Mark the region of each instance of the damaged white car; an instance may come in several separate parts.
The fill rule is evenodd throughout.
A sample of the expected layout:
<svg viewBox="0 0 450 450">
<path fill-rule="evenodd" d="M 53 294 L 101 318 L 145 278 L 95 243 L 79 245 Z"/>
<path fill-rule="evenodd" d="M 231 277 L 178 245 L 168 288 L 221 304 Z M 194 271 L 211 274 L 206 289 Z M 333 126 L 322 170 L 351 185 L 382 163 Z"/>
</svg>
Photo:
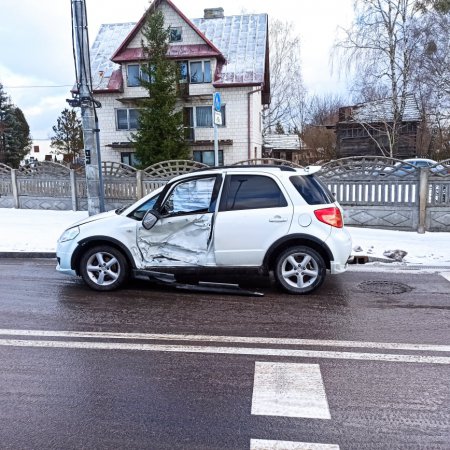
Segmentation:
<svg viewBox="0 0 450 450">
<path fill-rule="evenodd" d="M 57 270 L 64 273 L 81 276 L 88 286 L 98 291 L 108 291 L 121 287 L 129 278 L 150 276 L 156 272 L 178 274 L 193 272 L 197 275 L 249 270 L 255 270 L 267 275 L 272 271 L 277 282 L 285 291 L 295 294 L 305 294 L 313 291 L 323 283 L 327 270 L 332 274 L 344 273 L 351 250 L 351 237 L 344 227 L 341 209 L 329 191 L 314 174 L 320 167 L 297 169 L 281 166 L 235 166 L 204 169 L 174 178 L 164 188 L 153 192 L 129 207 L 93 216 L 74 224 L 60 236 L 57 247 Z"/>
</svg>

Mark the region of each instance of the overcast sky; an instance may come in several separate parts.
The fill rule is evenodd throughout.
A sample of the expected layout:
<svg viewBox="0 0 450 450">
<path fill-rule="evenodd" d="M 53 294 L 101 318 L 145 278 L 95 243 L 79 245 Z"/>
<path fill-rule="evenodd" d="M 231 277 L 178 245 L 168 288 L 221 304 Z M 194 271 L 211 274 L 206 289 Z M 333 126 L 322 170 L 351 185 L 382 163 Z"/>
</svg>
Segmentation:
<svg viewBox="0 0 450 450">
<path fill-rule="evenodd" d="M 0 37 L 0 80 L 13 102 L 24 111 L 34 140 L 48 139 L 52 132 L 52 128 L 61 112 L 67 105 L 64 100 L 70 97 L 70 88 L 74 80 L 74 68 L 71 38 L 71 0 L 1 0 Z M 330 49 L 334 41 L 338 26 L 348 26 L 352 18 L 352 0 L 246 0 L 245 3 L 233 0 L 174 0 L 175 4 L 190 18 L 203 17 L 203 8 L 223 6 L 226 15 L 240 14 L 245 4 L 245 11 L 251 13 L 268 13 L 270 19 L 274 18 L 292 22 L 301 38 L 302 73 L 307 91 L 316 93 L 343 92 L 346 83 L 330 70 Z M 89 39 L 92 44 L 102 23 L 137 22 L 149 4 L 149 0 L 86 0 L 88 16 Z"/>
</svg>

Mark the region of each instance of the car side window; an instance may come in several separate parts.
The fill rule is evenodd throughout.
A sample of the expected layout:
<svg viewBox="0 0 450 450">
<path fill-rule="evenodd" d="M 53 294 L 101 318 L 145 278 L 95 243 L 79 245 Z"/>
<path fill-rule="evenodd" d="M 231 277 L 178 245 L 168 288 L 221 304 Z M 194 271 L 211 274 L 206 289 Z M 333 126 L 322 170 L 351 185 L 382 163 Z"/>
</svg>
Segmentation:
<svg viewBox="0 0 450 450">
<path fill-rule="evenodd" d="M 229 181 L 227 192 L 225 200 L 221 204 L 221 210 L 240 210 L 284 207 L 289 206 L 281 190 L 275 181 L 270 177 L 259 175 L 231 175 Z"/>
<path fill-rule="evenodd" d="M 179 183 L 174 187 L 167 198 L 164 202 L 161 208 L 161 212 L 163 216 L 194 213 L 208 212 L 209 210 L 216 180 L 216 176 L 209 178 L 200 178 Z"/>
</svg>

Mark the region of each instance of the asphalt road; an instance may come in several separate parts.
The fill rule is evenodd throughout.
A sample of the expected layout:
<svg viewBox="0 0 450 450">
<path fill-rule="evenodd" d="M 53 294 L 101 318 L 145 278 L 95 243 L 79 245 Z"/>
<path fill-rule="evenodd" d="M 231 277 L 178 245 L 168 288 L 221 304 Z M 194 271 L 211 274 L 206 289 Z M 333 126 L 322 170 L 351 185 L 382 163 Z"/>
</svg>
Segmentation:
<svg viewBox="0 0 450 450">
<path fill-rule="evenodd" d="M 183 292 L 139 282 L 119 292 L 100 294 L 87 289 L 82 282 L 56 273 L 51 260 L 0 259 L 0 449 L 82 448 L 91 449 L 288 449 L 450 449 L 450 282 L 438 274 L 355 272 L 329 278 L 316 294 L 302 297 L 284 295 L 266 281 L 247 277 L 235 280 L 247 287 L 260 289 L 265 297 L 241 297 L 229 295 Z"/>
</svg>

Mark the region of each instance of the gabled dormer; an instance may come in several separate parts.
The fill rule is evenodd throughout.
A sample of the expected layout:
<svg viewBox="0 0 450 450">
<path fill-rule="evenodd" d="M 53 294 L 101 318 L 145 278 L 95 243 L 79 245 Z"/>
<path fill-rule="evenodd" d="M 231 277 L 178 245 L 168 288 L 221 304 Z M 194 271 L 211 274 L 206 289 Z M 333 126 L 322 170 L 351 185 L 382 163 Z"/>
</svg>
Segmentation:
<svg viewBox="0 0 450 450">
<path fill-rule="evenodd" d="M 218 64 L 222 64 L 226 61 L 220 50 L 169 0 L 155 0 L 146 12 L 117 49 L 111 57 L 111 61 L 122 66 L 123 85 L 128 88 L 139 87 L 139 80 L 143 75 L 140 69 L 140 65 L 145 59 L 142 47 L 142 30 L 148 14 L 152 14 L 155 10 L 162 10 L 165 20 L 165 26 L 170 27 L 170 40 L 168 57 L 180 62 L 182 81 L 194 84 L 212 83 L 218 78 L 217 73 Z"/>
</svg>

